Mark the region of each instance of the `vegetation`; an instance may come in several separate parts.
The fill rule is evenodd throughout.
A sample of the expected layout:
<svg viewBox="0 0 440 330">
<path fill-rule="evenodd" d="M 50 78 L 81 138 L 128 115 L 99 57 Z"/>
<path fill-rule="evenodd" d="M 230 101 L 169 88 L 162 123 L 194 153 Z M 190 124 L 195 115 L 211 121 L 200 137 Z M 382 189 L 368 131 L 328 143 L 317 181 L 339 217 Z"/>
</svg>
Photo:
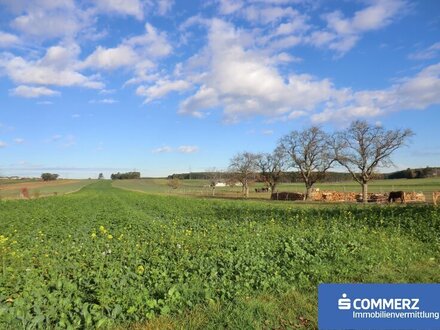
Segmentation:
<svg viewBox="0 0 440 330">
<path fill-rule="evenodd" d="M 238 153 L 231 159 L 229 169 L 231 173 L 233 179 L 241 183 L 242 190 L 244 197 L 249 197 L 249 188 L 251 183 L 256 180 L 256 175 L 258 155 L 247 152 L 241 152 L 243 153 Z"/>
<path fill-rule="evenodd" d="M 140 177 L 140 172 L 135 172 L 136 171 L 132 172 L 122 173 L 119 172 L 115 174 L 111 174 L 111 180 L 115 180 L 132 179 L 139 179 Z"/>
<path fill-rule="evenodd" d="M 270 189 L 271 193 L 272 192 L 276 191 L 278 184 L 282 181 L 283 177 L 283 171 L 286 166 L 286 162 L 282 148 L 278 147 L 271 153 L 262 153 L 257 155 L 256 163 L 259 174 L 258 181 L 263 181 Z"/>
<path fill-rule="evenodd" d="M 344 131 L 336 133 L 334 140 L 334 159 L 348 171 L 352 175 L 353 179 L 361 185 L 362 189 L 363 202 L 368 203 L 368 184 L 375 176 L 375 172 L 378 167 L 386 167 L 392 165 L 391 156 L 396 150 L 402 147 L 414 133 L 409 129 L 386 130 L 381 126 L 369 124 L 365 121 L 356 120 Z"/>
<path fill-rule="evenodd" d="M 180 186 L 180 180 L 177 178 L 170 178 L 172 179 L 168 179 L 168 186 L 172 189 L 178 189 Z"/>
<path fill-rule="evenodd" d="M 73 180 L 59 179 L 55 181 L 34 181 L 36 180 L 25 182 L 17 182 L 5 184 L 0 184 L 0 199 L 13 199 L 20 198 L 24 197 L 22 193 L 22 189 L 24 188 L 28 189 L 29 195 L 32 198 L 48 196 L 55 195 L 60 195 L 64 194 L 71 193 L 78 190 L 91 183 L 95 182 L 95 180 Z"/>
<path fill-rule="evenodd" d="M 42 173 L 41 176 L 42 180 L 45 181 L 49 181 L 58 180 L 56 179 L 60 176 L 58 174 L 48 173 Z"/>
<path fill-rule="evenodd" d="M 142 326 L 150 322 L 160 328 L 235 329 L 317 327 L 317 284 L 324 282 L 440 282 L 440 209 L 432 206 L 293 208 L 291 203 L 262 203 L 251 201 L 206 200 L 142 194 L 111 188 L 110 181 L 101 180 L 82 189 L 79 193 L 53 198 L 2 202 L 0 210 L 0 328 L 51 328 L 60 327 L 83 328 Z"/>
<path fill-rule="evenodd" d="M 311 193 L 314 184 L 324 178 L 327 171 L 333 163 L 334 157 L 329 147 L 330 141 L 330 137 L 318 127 L 311 127 L 300 132 L 293 131 L 281 139 L 279 146 L 284 153 L 288 160 L 289 166 L 297 169 L 306 187 L 305 200 L 311 199 Z"/>
</svg>

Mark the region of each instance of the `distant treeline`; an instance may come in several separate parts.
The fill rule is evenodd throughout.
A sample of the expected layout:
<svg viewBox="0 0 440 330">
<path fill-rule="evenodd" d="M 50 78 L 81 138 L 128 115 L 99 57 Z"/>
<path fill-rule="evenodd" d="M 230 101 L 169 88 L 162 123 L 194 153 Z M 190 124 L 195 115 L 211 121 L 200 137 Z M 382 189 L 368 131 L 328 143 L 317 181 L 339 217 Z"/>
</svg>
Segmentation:
<svg viewBox="0 0 440 330">
<path fill-rule="evenodd" d="M 405 178 L 409 179 L 420 178 L 427 178 L 440 176 L 440 168 L 438 167 L 427 167 L 425 168 L 420 168 L 414 169 L 408 168 L 408 169 L 387 174 L 387 179 L 396 179 Z"/>
<path fill-rule="evenodd" d="M 425 168 L 409 169 L 387 173 L 377 173 L 375 179 L 400 179 L 405 178 L 410 179 L 421 178 L 440 177 L 440 167 L 427 167 Z M 168 179 L 178 178 L 182 180 L 193 179 L 209 180 L 213 177 L 213 173 L 207 172 L 193 172 L 189 173 L 172 174 L 168 176 Z M 334 182 L 351 181 L 353 179 L 350 173 L 336 172 L 327 172 L 322 182 Z M 288 183 L 299 182 L 303 182 L 299 172 L 284 172 L 282 182 Z M 226 181 L 233 178 L 233 173 L 224 172 L 216 176 L 221 178 L 222 180 Z"/>
<path fill-rule="evenodd" d="M 119 172 L 115 174 L 111 174 L 111 179 L 114 180 L 131 179 L 139 179 L 140 177 L 140 172 L 133 172 L 121 173 Z"/>
</svg>

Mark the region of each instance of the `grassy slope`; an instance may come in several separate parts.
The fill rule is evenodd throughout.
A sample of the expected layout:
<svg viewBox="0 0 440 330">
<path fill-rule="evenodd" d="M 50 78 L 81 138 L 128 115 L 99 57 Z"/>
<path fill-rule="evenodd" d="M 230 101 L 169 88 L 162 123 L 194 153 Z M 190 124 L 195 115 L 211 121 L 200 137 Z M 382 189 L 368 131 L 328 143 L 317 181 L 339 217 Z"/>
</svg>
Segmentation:
<svg viewBox="0 0 440 330">
<path fill-rule="evenodd" d="M 285 204 L 262 204 L 257 202 L 210 200 L 140 194 L 111 188 L 108 181 L 90 185 L 78 193 L 62 197 L 25 201 L 5 201 L 0 209 L 0 234 L 9 238 L 6 244 L 17 241 L 16 245 L 4 245 L 5 267 L 0 277 L 0 299 L 15 298 L 8 315 L 12 315 L 34 304 L 53 317 L 52 322 L 58 322 L 64 313 L 74 319 L 86 303 L 96 305 L 94 322 L 101 319 L 108 325 L 120 324 L 125 329 L 129 323 L 135 328 L 189 328 L 208 329 L 231 328 L 235 329 L 300 327 L 315 328 L 317 320 L 316 285 L 323 282 L 440 282 L 440 209 L 429 206 L 416 206 L 381 208 L 357 208 L 337 207 L 321 209 L 297 209 Z M 146 301 L 153 298 L 163 300 L 171 314 L 157 317 L 151 322 L 144 323 Z M 98 227 L 103 225 L 114 237 L 113 241 L 99 235 Z M 157 314 L 165 313 L 162 305 L 147 312 Z M 120 314 L 113 315 L 116 303 L 122 307 Z M 102 255 L 102 248 L 113 250 L 110 256 Z M 146 269 L 141 275 L 135 271 L 140 264 Z M 172 287 L 177 288 L 179 295 L 169 294 Z M 98 239 L 91 239 L 90 235 L 94 231 L 98 232 Z M 6 319 L 0 310 L 0 322 Z M 134 313 L 127 310 L 136 305 Z M 21 313 L 32 319 L 32 314 Z M 124 238 L 116 240 L 121 233 Z"/>
<path fill-rule="evenodd" d="M 142 179 L 138 180 L 119 180 L 112 183 L 114 187 L 137 191 L 141 191 L 149 193 L 168 194 L 203 196 L 211 196 L 211 190 L 208 186 L 208 181 L 204 180 L 181 180 L 181 187 L 176 190 L 171 190 L 167 185 L 167 179 Z M 440 191 L 440 178 L 429 178 L 427 179 L 412 179 L 380 180 L 372 181 L 369 185 L 369 192 L 385 192 L 397 190 L 401 190 L 411 192 L 424 192 L 428 202 L 432 199 L 432 191 Z M 353 181 L 336 183 L 319 183 L 314 186 L 324 190 L 354 192 L 361 192 L 360 185 Z M 216 196 L 221 197 L 242 197 L 241 188 L 237 187 L 232 188 L 228 187 L 216 188 Z M 300 183 L 292 184 L 279 184 L 278 191 L 293 191 L 304 192 L 304 185 Z M 269 199 L 270 193 L 255 193 L 251 188 L 250 193 L 250 198 Z M 264 186 L 260 183 L 254 187 L 261 187 Z"/>
<path fill-rule="evenodd" d="M 0 198 L 13 199 L 20 198 L 21 189 L 25 187 L 28 188 L 31 198 L 39 196 L 40 197 L 54 195 L 54 194 L 61 195 L 73 192 L 78 190 L 96 181 L 97 180 L 59 180 L 55 181 L 44 182 L 38 181 L 32 181 L 25 183 L 19 183 L 0 185 Z"/>
</svg>

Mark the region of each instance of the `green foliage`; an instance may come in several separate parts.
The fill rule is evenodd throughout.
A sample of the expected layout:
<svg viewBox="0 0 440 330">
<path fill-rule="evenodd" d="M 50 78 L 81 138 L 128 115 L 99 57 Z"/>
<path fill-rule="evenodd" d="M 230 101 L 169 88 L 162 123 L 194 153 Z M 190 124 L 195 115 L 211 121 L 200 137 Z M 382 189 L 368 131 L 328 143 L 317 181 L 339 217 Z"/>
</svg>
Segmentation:
<svg viewBox="0 0 440 330">
<path fill-rule="evenodd" d="M 111 174 L 111 179 L 114 180 L 133 179 L 139 179 L 140 177 L 140 172 L 131 172 L 123 173 L 118 172 L 118 173 L 114 174 L 116 173 Z M 102 177 L 98 178 L 100 179 L 104 178 Z"/>
<path fill-rule="evenodd" d="M 213 319 L 207 328 L 262 327 L 269 314 L 277 311 L 276 299 L 288 292 L 313 292 L 310 296 L 316 299 L 316 286 L 323 282 L 439 282 L 440 222 L 440 208 L 428 206 L 297 209 L 278 204 L 264 204 L 154 196 L 113 189 L 108 181 L 101 181 L 88 186 L 78 193 L 55 198 L 0 202 L 0 328 L 105 328 L 182 315 L 201 306 L 226 306 L 218 313 L 229 319 Z M 306 318 L 316 325 L 316 315 L 308 308 L 303 310 Z M 252 297 L 272 296 L 270 305 Z M 244 323 L 237 323 L 240 315 L 244 315 Z M 423 264 L 421 271 L 414 263 Z"/>
<path fill-rule="evenodd" d="M 45 181 L 49 181 L 58 180 L 56 179 L 60 176 L 58 174 L 48 173 L 42 173 L 41 176 L 42 180 Z"/>
</svg>

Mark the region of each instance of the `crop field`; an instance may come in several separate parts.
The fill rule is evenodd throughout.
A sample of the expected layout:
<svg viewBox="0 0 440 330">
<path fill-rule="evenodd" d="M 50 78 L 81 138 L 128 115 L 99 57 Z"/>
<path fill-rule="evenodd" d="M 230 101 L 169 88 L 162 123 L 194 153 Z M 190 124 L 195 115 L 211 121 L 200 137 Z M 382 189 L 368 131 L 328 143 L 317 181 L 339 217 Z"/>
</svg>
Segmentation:
<svg viewBox="0 0 440 330">
<path fill-rule="evenodd" d="M 263 203 L 256 201 L 205 199 L 139 193 L 114 188 L 108 180 L 88 185 L 75 194 L 28 200 L 0 200 L 0 329 L 36 328 L 41 329 L 61 328 L 146 329 L 278 329 L 317 328 L 317 285 L 324 282 L 405 283 L 440 282 L 440 208 L 428 205 L 350 207 L 346 205 L 327 208 L 299 208 L 291 203 Z"/>
<path fill-rule="evenodd" d="M 118 180 L 113 182 L 113 186 L 129 190 L 139 191 L 151 193 L 201 196 L 212 196 L 212 191 L 207 180 L 180 180 L 181 186 L 175 190 L 168 187 L 166 179 L 141 179 L 137 180 Z M 402 190 L 408 192 L 423 192 L 428 202 L 432 201 L 432 191 L 440 191 L 440 178 L 427 178 L 425 179 L 410 179 L 378 180 L 372 181 L 369 185 L 369 192 L 376 193 L 381 193 L 398 190 Z M 317 183 L 314 187 L 324 190 L 361 193 L 361 188 L 359 184 L 353 181 L 344 181 L 333 183 Z M 218 197 L 237 198 L 242 198 L 241 187 L 217 187 L 214 194 Z M 303 183 L 282 183 L 276 188 L 280 191 L 304 192 L 305 188 Z M 257 183 L 250 188 L 250 198 L 257 199 L 270 199 L 270 193 L 255 193 L 253 188 L 263 187 L 263 183 Z"/>
<path fill-rule="evenodd" d="M 36 180 L 25 182 L 19 182 L 0 184 L 0 199 L 6 198 L 7 199 L 15 199 L 21 197 L 21 191 L 23 188 L 27 188 L 29 192 L 29 197 L 34 198 L 53 195 L 60 195 L 73 192 L 78 190 L 89 184 L 94 182 L 97 180 L 70 180 L 66 179 L 64 180 L 49 181 L 45 182 L 40 180 Z"/>
</svg>

